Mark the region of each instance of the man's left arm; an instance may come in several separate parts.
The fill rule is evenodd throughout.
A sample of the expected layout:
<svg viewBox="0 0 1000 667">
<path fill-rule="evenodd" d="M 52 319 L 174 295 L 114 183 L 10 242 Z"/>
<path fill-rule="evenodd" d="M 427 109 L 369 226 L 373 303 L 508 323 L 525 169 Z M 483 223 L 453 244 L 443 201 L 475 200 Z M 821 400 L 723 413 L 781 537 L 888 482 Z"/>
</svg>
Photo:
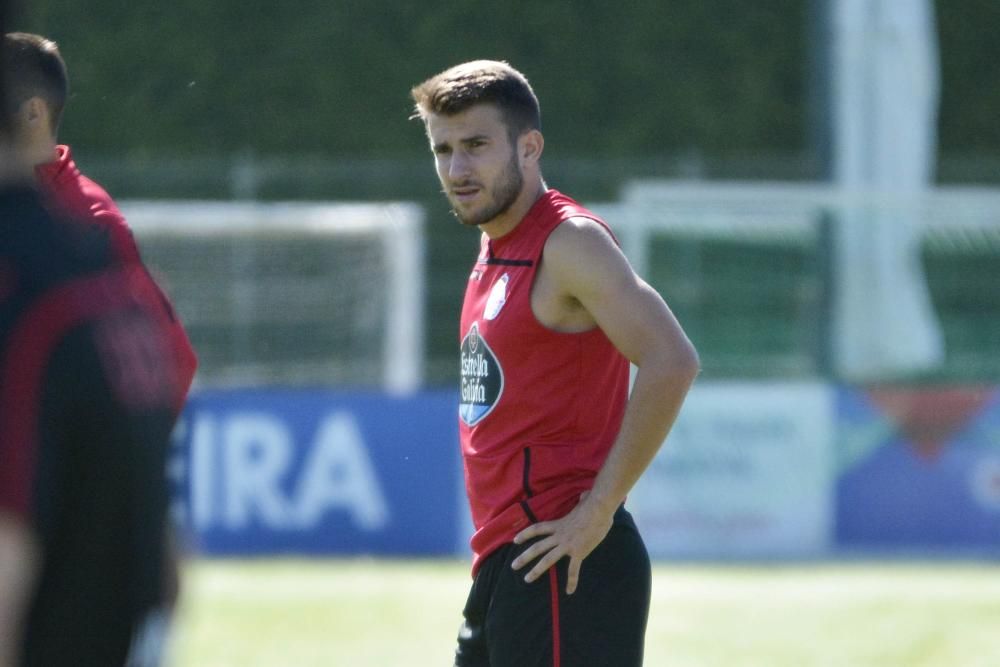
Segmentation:
<svg viewBox="0 0 1000 667">
<path fill-rule="evenodd" d="M 662 297 L 637 275 L 605 229 L 592 220 L 574 219 L 559 226 L 551 235 L 543 253 L 546 270 L 561 290 L 586 310 L 619 351 L 638 369 L 619 433 L 591 489 L 568 515 L 561 519 L 533 524 L 515 536 L 516 543 L 542 537 L 512 563 L 515 570 L 541 557 L 524 579 L 534 581 L 564 556 L 570 557 L 566 593 L 575 592 L 582 562 L 604 538 L 611 527 L 613 515 L 657 453 L 674 422 L 699 368 L 696 351 Z"/>
<path fill-rule="evenodd" d="M 25 521 L 0 507 L 0 667 L 13 667 L 18 664 L 23 631 L 26 621 L 30 595 L 35 583 L 38 557 L 36 541 Z"/>
</svg>

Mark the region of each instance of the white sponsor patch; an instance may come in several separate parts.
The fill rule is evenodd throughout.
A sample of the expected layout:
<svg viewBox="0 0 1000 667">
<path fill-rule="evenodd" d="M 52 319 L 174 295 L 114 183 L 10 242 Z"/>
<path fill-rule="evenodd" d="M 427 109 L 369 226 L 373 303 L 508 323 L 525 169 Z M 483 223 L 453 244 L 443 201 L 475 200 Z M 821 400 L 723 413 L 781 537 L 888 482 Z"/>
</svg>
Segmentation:
<svg viewBox="0 0 1000 667">
<path fill-rule="evenodd" d="M 484 319 L 491 320 L 495 319 L 506 302 L 507 290 L 507 285 L 509 281 L 509 274 L 505 273 L 493 286 L 487 301 L 484 312 Z"/>
</svg>

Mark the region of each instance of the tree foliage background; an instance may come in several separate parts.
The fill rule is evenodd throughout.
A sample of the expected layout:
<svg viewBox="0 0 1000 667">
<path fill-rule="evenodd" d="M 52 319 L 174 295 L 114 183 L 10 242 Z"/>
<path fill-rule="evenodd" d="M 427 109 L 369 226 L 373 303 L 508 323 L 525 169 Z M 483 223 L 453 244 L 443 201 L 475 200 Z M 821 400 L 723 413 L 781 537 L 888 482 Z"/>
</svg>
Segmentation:
<svg viewBox="0 0 1000 667">
<path fill-rule="evenodd" d="M 763 0 L 746 4 L 720 0 L 632 0 L 626 4 L 584 0 L 514 0 L 498 3 L 291 0 L 279 3 L 258 0 L 90 1 L 42 0 L 30 5 L 22 26 L 57 39 L 70 66 L 73 92 L 62 135 L 81 152 L 132 157 L 225 155 L 250 149 L 259 155 L 413 157 L 426 151 L 421 130 L 409 120 L 409 87 L 455 62 L 479 57 L 505 59 L 527 74 L 542 101 L 548 154 L 559 157 L 636 158 L 694 152 L 706 155 L 810 153 L 809 117 L 810 61 L 809 0 Z M 989 0 L 938 1 L 943 81 L 940 136 L 942 154 L 1000 154 L 1000 80 L 994 66 L 1000 59 L 1000 3 Z"/>
</svg>

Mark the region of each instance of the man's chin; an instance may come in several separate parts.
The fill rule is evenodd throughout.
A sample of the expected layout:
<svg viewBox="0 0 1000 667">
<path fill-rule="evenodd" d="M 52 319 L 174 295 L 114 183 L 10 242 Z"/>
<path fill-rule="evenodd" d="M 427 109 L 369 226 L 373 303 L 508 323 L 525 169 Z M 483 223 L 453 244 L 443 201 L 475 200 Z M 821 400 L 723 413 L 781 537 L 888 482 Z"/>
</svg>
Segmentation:
<svg viewBox="0 0 1000 667">
<path fill-rule="evenodd" d="M 452 213 L 463 226 L 476 227 L 489 220 L 482 220 L 482 215 L 475 215 L 475 212 L 471 211 L 463 211 L 461 207 L 452 202 Z"/>
<path fill-rule="evenodd" d="M 453 213 L 458 221 L 464 226 L 471 227 L 477 227 L 483 223 L 473 218 L 469 218 L 465 216 L 454 210 L 453 209 Z"/>
</svg>

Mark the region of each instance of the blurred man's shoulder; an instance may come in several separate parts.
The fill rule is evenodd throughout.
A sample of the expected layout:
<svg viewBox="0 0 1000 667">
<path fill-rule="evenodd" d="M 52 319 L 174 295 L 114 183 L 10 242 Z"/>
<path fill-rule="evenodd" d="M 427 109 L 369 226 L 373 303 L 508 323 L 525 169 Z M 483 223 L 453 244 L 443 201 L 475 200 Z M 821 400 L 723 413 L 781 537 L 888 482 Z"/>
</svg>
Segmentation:
<svg viewBox="0 0 1000 667">
<path fill-rule="evenodd" d="M 36 191 L 26 188 L 7 188 L 0 192 L 0 217 L 2 228 L 0 235 L 0 260 L 8 276 L 17 275 L 16 280 L 10 279 L 8 292 L 15 288 L 22 292 L 43 291 L 75 277 L 101 270 L 107 266 L 110 256 L 110 240 L 107 233 L 95 227 L 77 225 L 49 212 Z"/>
</svg>

